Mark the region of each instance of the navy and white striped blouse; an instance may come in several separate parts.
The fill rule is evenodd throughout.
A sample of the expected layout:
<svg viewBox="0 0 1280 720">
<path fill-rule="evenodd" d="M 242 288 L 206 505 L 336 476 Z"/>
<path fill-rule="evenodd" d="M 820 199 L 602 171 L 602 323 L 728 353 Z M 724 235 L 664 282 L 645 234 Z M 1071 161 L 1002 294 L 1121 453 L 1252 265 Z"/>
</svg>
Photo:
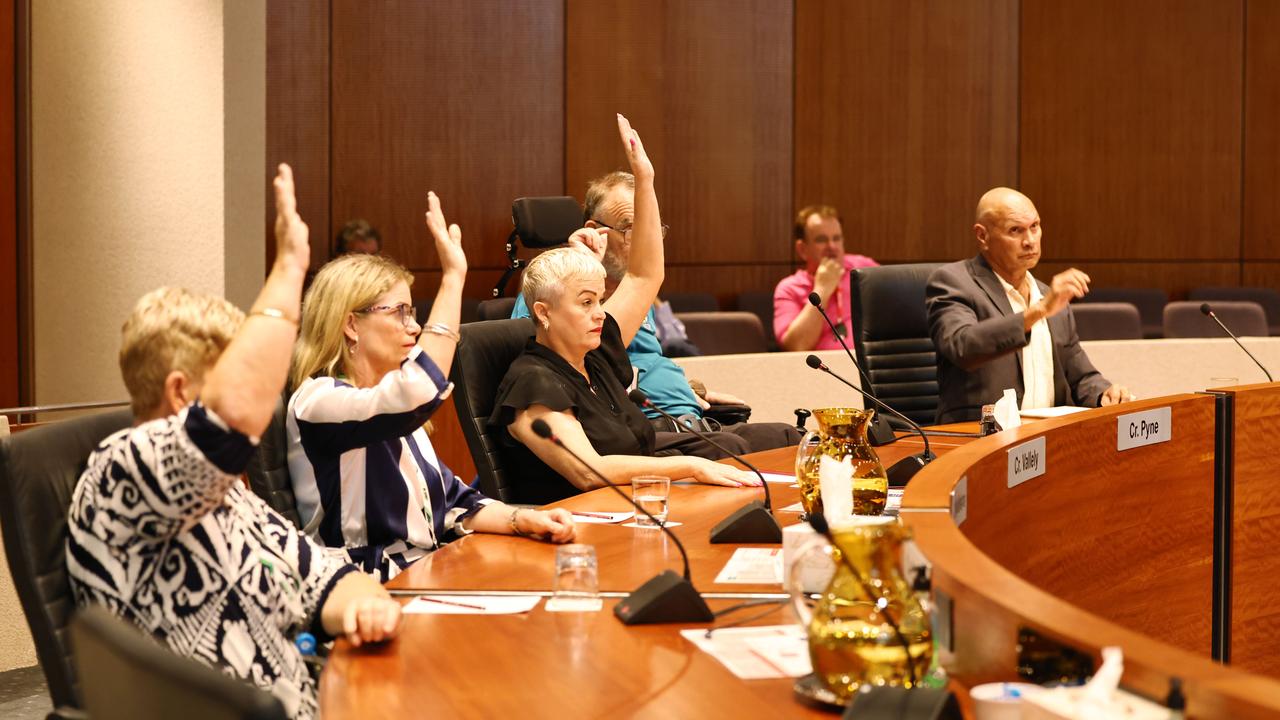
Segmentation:
<svg viewBox="0 0 1280 720">
<path fill-rule="evenodd" d="M 464 533 L 461 521 L 492 501 L 462 482 L 437 458 L 423 425 L 453 388 L 423 349 L 415 346 L 400 368 L 387 374 L 375 387 L 357 388 L 340 378 L 316 377 L 305 381 L 290 398 L 287 422 L 290 473 L 305 532 L 325 546 L 340 549 L 354 563 L 388 581 L 413 560 Z"/>
</svg>

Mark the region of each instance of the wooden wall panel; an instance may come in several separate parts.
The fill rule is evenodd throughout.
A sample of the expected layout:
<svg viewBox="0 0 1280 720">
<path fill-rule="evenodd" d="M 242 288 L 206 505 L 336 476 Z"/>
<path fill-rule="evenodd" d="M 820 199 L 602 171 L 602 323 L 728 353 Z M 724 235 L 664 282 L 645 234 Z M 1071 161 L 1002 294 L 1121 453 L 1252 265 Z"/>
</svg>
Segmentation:
<svg viewBox="0 0 1280 720">
<path fill-rule="evenodd" d="M 1081 258 L 1142 260 L 1239 258 L 1243 15 L 1241 0 L 1084 0 L 1066 3 L 1055 0 L 1023 0 L 1020 51 L 1021 185 L 1035 201 L 1055 242 L 1045 249 L 1049 259 Z"/>
<path fill-rule="evenodd" d="M 970 2 L 877 0 L 799 0 L 796 7 L 796 105 L 794 209 L 819 201 L 834 204 L 842 211 L 846 248 L 884 261 L 924 261 L 957 259 L 974 253 L 971 231 L 973 209 L 981 193 L 993 186 L 1017 183 L 1017 0 L 974 0 Z"/>
<path fill-rule="evenodd" d="M 1277 81 L 1276 71 L 1280 66 L 1280 0 L 1248 0 L 1246 7 L 1246 42 L 1244 95 L 1244 185 L 1242 242 L 1243 256 L 1246 260 L 1255 258 L 1280 259 L 1280 85 Z M 1245 284 L 1251 284 L 1246 270 Z"/>
<path fill-rule="evenodd" d="M 267 4 L 267 151 L 268 177 L 274 177 L 276 164 L 287 161 L 294 170 L 299 213 L 310 227 L 313 271 L 318 269 L 330 256 L 330 167 L 329 146 L 330 97 L 329 93 L 330 53 L 329 0 L 310 2 L 286 2 L 275 0 Z M 267 268 L 271 267 L 275 253 L 273 234 L 275 207 L 272 191 L 268 185 L 265 220 Z"/>
<path fill-rule="evenodd" d="M 727 263 L 787 262 L 791 254 L 788 233 L 790 210 L 792 118 L 792 3 L 766 1 L 708 0 L 698 2 L 625 0 L 611 3 L 567 0 L 565 191 L 581 199 L 588 179 L 625 166 L 613 113 L 625 113 L 643 138 L 654 163 L 664 222 L 673 227 L 665 247 L 669 268 Z M 691 276 L 668 273 L 666 291 L 695 291 L 719 286 L 722 276 L 716 267 Z M 769 289 L 785 272 L 779 272 L 760 287 Z"/>
<path fill-rule="evenodd" d="M 511 229 L 510 202 L 521 195 L 560 195 L 564 184 L 563 3 L 559 0 L 449 0 L 425 5 L 411 1 L 373 4 L 352 0 L 333 0 L 332 77 L 332 232 L 352 217 L 364 217 L 382 230 L 385 251 L 414 270 L 439 269 L 438 259 L 423 220 L 428 189 L 440 195 L 446 218 L 461 225 L 471 268 L 496 268 L 505 265 L 503 244 Z M 469 287 L 467 295 L 481 296 L 479 289 Z"/>
<path fill-rule="evenodd" d="M 1034 277 L 1048 283 L 1054 274 L 1073 266 L 1085 271 L 1091 277 L 1091 288 L 1116 287 L 1160 287 L 1168 292 L 1171 300 L 1184 300 L 1189 290 L 1202 286 L 1233 286 L 1239 284 L 1240 265 L 1233 261 L 1209 262 L 1180 262 L 1136 261 L 1132 262 L 1083 260 L 1079 261 L 1063 261 L 1053 260 L 1043 262 L 1033 271 Z"/>
<path fill-rule="evenodd" d="M 0 0 L 0 140 L 0 256 L 0 407 L 20 406 L 19 377 L 20 360 L 18 311 L 19 305 L 18 279 L 19 275 L 17 211 L 18 190 L 17 186 L 18 168 L 16 152 L 18 145 L 15 102 L 16 96 L 15 8 L 13 0 Z"/>
</svg>

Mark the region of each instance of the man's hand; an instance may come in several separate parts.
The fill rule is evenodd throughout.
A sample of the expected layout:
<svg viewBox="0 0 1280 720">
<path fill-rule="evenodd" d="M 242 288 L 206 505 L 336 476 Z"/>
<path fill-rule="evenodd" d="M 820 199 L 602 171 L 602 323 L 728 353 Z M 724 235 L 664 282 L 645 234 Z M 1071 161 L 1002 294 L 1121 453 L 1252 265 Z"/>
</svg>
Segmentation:
<svg viewBox="0 0 1280 720">
<path fill-rule="evenodd" d="M 1103 393 L 1100 399 L 1100 406 L 1108 406 L 1133 401 L 1136 397 L 1125 387 L 1117 384 L 1113 384 Z"/>
<path fill-rule="evenodd" d="M 278 171 L 273 183 L 277 213 L 274 227 L 277 243 L 276 262 L 299 269 L 305 272 L 310 265 L 309 228 L 301 219 L 296 208 L 296 194 L 292 171 L 289 165 L 281 163 L 278 167 Z"/>
<path fill-rule="evenodd" d="M 837 288 L 844 274 L 843 258 L 824 258 L 815 273 L 814 290 L 825 303 Z"/>
<path fill-rule="evenodd" d="M 427 227 L 434 239 L 437 252 L 441 262 L 442 274 L 465 275 L 467 268 L 467 260 L 463 250 L 461 230 L 457 224 L 447 225 L 441 207 L 439 199 L 434 192 L 428 192 L 428 210 L 425 217 Z"/>
<path fill-rule="evenodd" d="M 710 404 L 733 404 L 746 405 L 745 401 L 731 394 L 727 393 L 706 390 L 704 398 Z"/>
<path fill-rule="evenodd" d="M 608 243 L 607 233 L 595 228 L 581 228 L 573 233 L 568 240 L 569 246 L 586 252 L 594 257 L 598 261 L 602 262 L 606 252 Z"/>
<path fill-rule="evenodd" d="M 572 542 L 576 535 L 576 530 L 572 515 L 569 511 L 562 508 L 555 508 L 548 511 L 528 510 L 523 510 L 516 514 L 517 525 L 522 533 L 539 540 L 560 544 Z"/>
<path fill-rule="evenodd" d="M 1050 284 L 1050 290 L 1042 299 L 1046 312 L 1046 318 L 1055 315 L 1062 311 L 1072 300 L 1083 297 L 1088 293 L 1089 276 L 1078 269 L 1071 268 L 1054 276 Z"/>
<path fill-rule="evenodd" d="M 380 642 L 394 636 L 398 629 L 401 617 L 401 605 L 388 597 L 365 596 L 354 599 L 346 605 L 343 617 L 343 632 L 347 640 L 356 647 L 368 642 Z"/>
</svg>

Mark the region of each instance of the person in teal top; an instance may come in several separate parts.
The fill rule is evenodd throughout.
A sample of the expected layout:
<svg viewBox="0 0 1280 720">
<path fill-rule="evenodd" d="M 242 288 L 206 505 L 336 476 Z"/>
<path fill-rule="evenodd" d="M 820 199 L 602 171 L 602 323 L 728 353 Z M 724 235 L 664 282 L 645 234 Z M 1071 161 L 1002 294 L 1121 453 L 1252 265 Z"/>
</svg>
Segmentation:
<svg viewBox="0 0 1280 720">
<path fill-rule="evenodd" d="M 702 398 L 694 392 L 682 368 L 663 354 L 653 309 L 651 307 L 641 327 L 626 349 L 632 366 L 636 369 L 637 385 L 657 407 L 678 418 L 686 418 L 703 425 L 700 429 L 713 430 L 714 439 L 735 453 L 741 454 L 798 444 L 800 434 L 792 425 L 785 423 L 737 423 L 721 426 L 717 423 L 704 422 L 704 410 L 712 404 L 745 404 L 734 396 L 707 390 Z M 606 271 L 606 297 L 614 291 L 625 274 L 628 266 L 634 208 L 635 179 L 630 173 L 618 171 L 593 180 L 588 185 L 585 199 L 583 232 L 591 230 L 608 240 L 602 262 Z M 680 432 L 656 411 L 644 409 L 657 431 L 656 454 L 683 454 L 718 459 L 726 455 L 687 432 Z M 530 313 L 523 297 L 518 295 L 511 318 L 529 317 Z M 664 225 L 662 230 L 664 241 L 667 229 Z"/>
</svg>

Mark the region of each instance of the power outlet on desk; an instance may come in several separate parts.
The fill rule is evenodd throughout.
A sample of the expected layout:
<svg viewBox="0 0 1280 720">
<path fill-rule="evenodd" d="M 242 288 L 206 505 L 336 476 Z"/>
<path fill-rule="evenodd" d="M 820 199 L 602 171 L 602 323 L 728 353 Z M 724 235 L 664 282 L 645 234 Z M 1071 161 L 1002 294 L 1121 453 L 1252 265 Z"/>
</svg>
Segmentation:
<svg viewBox="0 0 1280 720">
<path fill-rule="evenodd" d="M 1018 631 L 1017 648 L 1018 662 L 1017 673 L 1024 681 L 1040 685 L 1080 685 L 1093 675 L 1094 669 L 1092 656 L 1046 637 L 1029 627 L 1020 627 Z"/>
</svg>

